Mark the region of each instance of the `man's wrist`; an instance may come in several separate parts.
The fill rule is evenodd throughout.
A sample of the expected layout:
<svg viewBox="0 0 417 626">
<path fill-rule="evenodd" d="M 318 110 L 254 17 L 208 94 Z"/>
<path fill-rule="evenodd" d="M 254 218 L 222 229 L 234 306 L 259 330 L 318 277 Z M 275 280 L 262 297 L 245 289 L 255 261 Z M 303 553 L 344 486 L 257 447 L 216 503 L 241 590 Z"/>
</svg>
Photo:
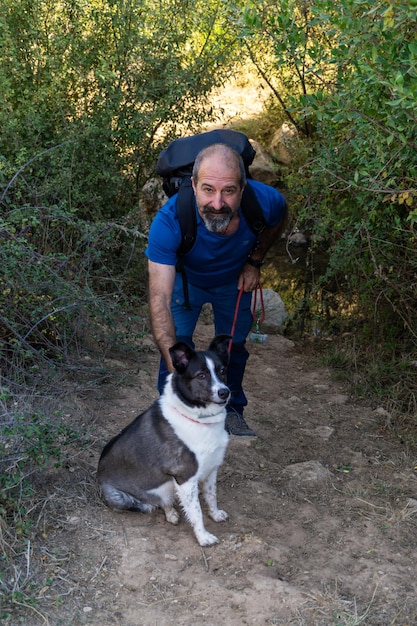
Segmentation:
<svg viewBox="0 0 417 626">
<path fill-rule="evenodd" d="M 254 259 L 250 256 L 248 256 L 246 260 L 246 263 L 258 269 L 259 269 L 263 266 L 264 262 L 260 260 Z"/>
</svg>

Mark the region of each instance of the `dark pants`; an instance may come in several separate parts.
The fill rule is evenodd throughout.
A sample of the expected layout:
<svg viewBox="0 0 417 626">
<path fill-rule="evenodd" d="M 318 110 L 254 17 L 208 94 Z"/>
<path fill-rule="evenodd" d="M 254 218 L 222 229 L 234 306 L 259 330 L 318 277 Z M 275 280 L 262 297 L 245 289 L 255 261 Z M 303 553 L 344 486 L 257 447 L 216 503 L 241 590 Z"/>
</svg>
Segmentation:
<svg viewBox="0 0 417 626">
<path fill-rule="evenodd" d="M 192 338 L 203 304 L 210 303 L 213 309 L 215 334 L 231 334 L 238 294 L 236 283 L 210 289 L 201 289 L 189 284 L 189 298 L 191 310 L 185 310 L 184 305 L 184 299 L 181 275 L 177 273 L 171 306 L 176 332 L 177 341 L 183 341 L 194 347 Z M 242 414 L 247 401 L 242 385 L 246 364 L 249 354 L 245 347 L 246 338 L 251 329 L 253 320 L 251 310 L 251 293 L 242 293 L 234 331 L 227 378 L 227 382 L 232 394 L 229 406 Z M 161 358 L 158 380 L 158 391 L 162 392 L 168 372 L 165 362 Z"/>
</svg>

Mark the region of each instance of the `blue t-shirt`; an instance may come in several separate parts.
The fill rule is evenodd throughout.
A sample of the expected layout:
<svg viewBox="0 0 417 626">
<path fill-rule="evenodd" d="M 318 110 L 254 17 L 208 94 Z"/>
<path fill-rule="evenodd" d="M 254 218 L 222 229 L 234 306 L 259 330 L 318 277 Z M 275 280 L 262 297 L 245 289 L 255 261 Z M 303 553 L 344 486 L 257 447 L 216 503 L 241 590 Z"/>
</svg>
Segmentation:
<svg viewBox="0 0 417 626">
<path fill-rule="evenodd" d="M 199 214 L 195 203 L 197 226 L 196 238 L 193 247 L 184 257 L 184 262 L 187 278 L 190 284 L 202 288 L 209 288 L 230 283 L 237 280 L 248 256 L 251 252 L 256 241 L 256 235 L 251 231 L 239 208 L 240 221 L 237 231 L 231 235 L 222 235 L 208 230 Z M 176 206 L 177 195 L 173 195 L 160 209 L 152 222 L 145 254 L 152 262 L 168 265 L 176 265 L 177 259 L 177 250 L 181 242 L 181 230 L 177 215 Z M 286 204 L 284 197 L 274 188 L 252 179 L 247 182 L 254 190 L 265 217 L 267 227 L 273 227 L 279 224 L 284 217 Z"/>
</svg>

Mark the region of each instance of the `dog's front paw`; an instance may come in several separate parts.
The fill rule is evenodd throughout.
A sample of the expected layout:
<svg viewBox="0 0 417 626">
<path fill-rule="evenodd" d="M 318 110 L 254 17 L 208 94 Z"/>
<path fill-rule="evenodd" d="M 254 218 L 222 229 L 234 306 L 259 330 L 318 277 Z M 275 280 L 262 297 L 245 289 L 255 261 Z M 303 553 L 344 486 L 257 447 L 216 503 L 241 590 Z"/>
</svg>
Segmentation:
<svg viewBox="0 0 417 626">
<path fill-rule="evenodd" d="M 198 542 L 200 546 L 204 547 L 205 546 L 210 546 L 215 544 L 219 542 L 219 539 L 214 535 L 206 531 L 204 533 L 200 533 L 197 537 Z"/>
<path fill-rule="evenodd" d="M 180 516 L 179 514 L 174 507 L 165 507 L 164 510 L 166 518 L 167 521 L 172 524 L 176 525 L 178 524 L 180 520 Z"/>
<path fill-rule="evenodd" d="M 227 520 L 228 519 L 228 515 L 226 511 L 218 509 L 214 510 L 216 511 L 210 511 L 209 516 L 216 522 L 222 522 Z"/>
</svg>

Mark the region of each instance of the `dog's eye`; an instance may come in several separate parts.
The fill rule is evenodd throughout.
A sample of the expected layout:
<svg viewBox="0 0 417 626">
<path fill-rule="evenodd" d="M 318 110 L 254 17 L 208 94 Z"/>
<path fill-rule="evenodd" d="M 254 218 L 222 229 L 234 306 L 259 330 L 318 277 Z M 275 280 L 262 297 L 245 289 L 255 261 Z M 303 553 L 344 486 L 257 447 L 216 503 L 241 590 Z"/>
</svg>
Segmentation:
<svg viewBox="0 0 417 626">
<path fill-rule="evenodd" d="M 197 373 L 197 378 L 201 379 L 205 379 L 207 377 L 207 373 L 202 371 Z"/>
<path fill-rule="evenodd" d="M 219 375 L 221 375 L 221 376 L 225 375 L 226 371 L 226 368 L 225 367 L 221 367 L 220 369 L 219 367 Z"/>
</svg>

